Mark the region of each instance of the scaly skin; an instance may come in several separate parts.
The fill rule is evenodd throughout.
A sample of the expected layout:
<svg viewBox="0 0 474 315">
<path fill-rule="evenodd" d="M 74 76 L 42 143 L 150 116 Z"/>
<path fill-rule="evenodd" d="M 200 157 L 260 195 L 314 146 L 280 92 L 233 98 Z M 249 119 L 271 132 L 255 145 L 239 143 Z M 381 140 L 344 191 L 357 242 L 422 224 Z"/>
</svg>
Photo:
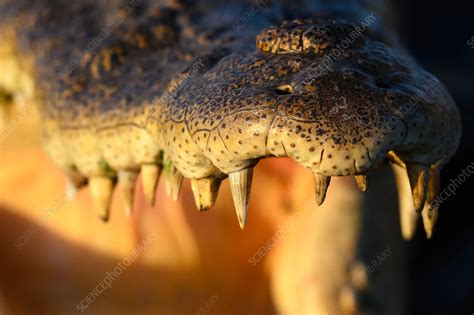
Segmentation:
<svg viewBox="0 0 474 315">
<path fill-rule="evenodd" d="M 254 8 L 250 4 L 237 2 L 188 4 L 176 2 L 164 4 L 116 1 L 109 5 L 88 1 L 72 5 L 66 1 L 40 1 L 32 5 L 7 1 L 3 8 L 8 41 L 27 62 L 43 112 L 45 148 L 56 163 L 73 175 L 88 178 L 102 177 L 115 178 L 119 172 L 137 172 L 142 165 L 164 164 L 166 171 L 196 180 L 207 178 L 213 185 L 229 174 L 252 168 L 260 158 L 271 156 L 288 156 L 324 179 L 328 176 L 363 175 L 371 168 L 385 161 L 388 154 L 401 165 L 407 163 L 439 168 L 456 150 L 461 134 L 459 114 L 450 96 L 436 78 L 422 70 L 399 46 L 368 9 L 322 6 L 307 14 L 313 18 L 283 22 L 262 31 L 263 27 L 278 19 L 278 10 L 270 6 L 243 26 L 240 19 Z M 286 13 L 290 16 L 299 12 L 289 4 Z M 228 15 L 216 16 L 216 12 L 232 12 Z"/>
<path fill-rule="evenodd" d="M 370 5 L 350 5 L 344 1 L 310 4 L 305 2 L 271 3 L 257 10 L 250 3 L 234 1 L 173 2 L 123 1 L 18 1 L 2 0 L 0 4 L 0 23 L 3 39 L 1 60 L 9 67 L 0 76 L 0 85 L 10 92 L 34 99 L 41 108 L 45 148 L 51 157 L 77 184 L 87 178 L 103 219 L 107 220 L 111 192 L 116 179 L 128 190 L 132 190 L 136 176 L 141 169 L 145 192 L 151 202 L 158 177 L 162 166 L 170 195 L 177 198 L 183 176 L 190 179 L 198 208 L 203 211 L 213 205 L 221 179 L 229 176 L 240 225 L 245 226 L 253 166 L 262 158 L 273 156 L 290 158 L 315 173 L 317 202 L 322 204 L 331 176 L 355 175 L 360 187 L 365 190 L 367 183 L 365 176 L 369 170 L 390 161 L 395 172 L 400 195 L 403 236 L 409 238 L 413 235 L 414 209 L 421 211 L 427 232 L 431 235 L 437 211 L 431 204 L 436 195 L 440 167 L 455 153 L 461 134 L 459 114 L 452 99 L 439 81 L 416 64 L 398 42 L 385 15 L 377 9 L 372 16 Z M 322 214 L 324 225 L 318 243 L 323 252 L 329 253 L 333 247 L 346 254 L 336 262 L 316 267 L 318 274 L 338 274 L 337 281 L 328 280 L 318 284 L 331 304 L 349 277 L 346 271 L 354 258 L 355 239 L 359 233 L 360 212 L 348 216 L 342 209 L 333 217 Z M 327 240 L 333 230 L 342 231 L 328 247 Z"/>
</svg>

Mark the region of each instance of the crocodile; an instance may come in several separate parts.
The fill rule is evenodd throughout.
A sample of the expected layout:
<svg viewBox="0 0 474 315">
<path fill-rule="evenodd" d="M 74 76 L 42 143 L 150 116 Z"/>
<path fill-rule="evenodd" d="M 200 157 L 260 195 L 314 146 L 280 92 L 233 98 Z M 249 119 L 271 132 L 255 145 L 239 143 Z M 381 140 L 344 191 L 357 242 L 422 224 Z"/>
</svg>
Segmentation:
<svg viewBox="0 0 474 315">
<path fill-rule="evenodd" d="M 427 236 L 431 238 L 438 215 L 438 196 L 441 169 L 455 153 L 461 137 L 460 114 L 448 91 L 435 76 L 422 69 L 400 42 L 392 20 L 390 4 L 384 1 L 299 1 L 175 0 L 153 1 L 140 0 L 78 1 L 54 0 L 0 0 L 0 106 L 34 104 L 40 109 L 44 150 L 67 175 L 76 189 L 88 186 L 101 219 L 107 222 L 113 189 L 117 186 L 121 189 L 125 211 L 131 214 L 136 182 L 140 173 L 145 199 L 154 205 L 159 178 L 163 177 L 168 195 L 177 201 L 183 179 L 189 179 L 197 208 L 202 211 L 212 208 L 223 180 L 228 178 L 240 228 L 246 226 L 253 171 L 259 160 L 268 157 L 288 157 L 313 173 L 317 205 L 323 204 L 332 177 L 353 176 L 360 190 L 367 191 L 369 175 L 388 165 L 393 171 L 398 192 L 401 229 L 404 238 L 412 239 L 420 213 Z"/>
<path fill-rule="evenodd" d="M 455 152 L 460 140 L 461 126 L 459 113 L 450 95 L 436 77 L 422 69 L 400 44 L 386 11 L 370 1 L 301 2 L 257 1 L 80 1 L 4 1 L 0 4 L 3 67 L 0 86 L 11 93 L 35 100 L 40 106 L 45 150 L 57 165 L 66 171 L 76 187 L 88 184 L 102 219 L 107 221 L 112 191 L 117 182 L 123 188 L 127 212 L 131 211 L 135 181 L 141 171 L 145 195 L 152 204 L 158 179 L 163 170 L 168 194 L 177 200 L 183 178 L 190 178 L 198 209 L 205 210 L 211 208 L 216 198 L 221 181 L 228 176 L 240 226 L 245 227 L 253 168 L 260 159 L 267 157 L 289 157 L 314 173 L 317 204 L 323 203 L 331 177 L 353 175 L 362 191 L 367 188 L 367 171 L 388 162 L 393 166 L 400 192 L 409 185 L 412 195 L 401 194 L 401 198 L 412 198 L 415 210 L 422 213 L 425 226 L 432 228 L 437 209 L 431 206 L 436 197 L 440 169 Z"/>
</svg>

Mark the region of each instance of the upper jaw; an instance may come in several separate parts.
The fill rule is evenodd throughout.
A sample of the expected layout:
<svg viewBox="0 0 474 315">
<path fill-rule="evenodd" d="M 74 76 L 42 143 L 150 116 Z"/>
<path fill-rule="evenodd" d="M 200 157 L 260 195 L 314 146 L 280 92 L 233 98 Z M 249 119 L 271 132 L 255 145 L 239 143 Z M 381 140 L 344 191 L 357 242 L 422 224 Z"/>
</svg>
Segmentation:
<svg viewBox="0 0 474 315">
<path fill-rule="evenodd" d="M 287 35 L 276 27 L 262 32 L 266 39 L 257 38 L 258 50 L 230 54 L 201 74 L 191 77 L 176 98 L 168 101 L 160 115 L 163 125 L 171 121 L 182 124 L 187 133 L 170 133 L 171 141 L 164 140 L 165 149 L 176 163 L 178 169 L 187 177 L 211 176 L 215 171 L 228 174 L 254 165 L 258 159 L 268 156 L 288 156 L 315 173 L 327 176 L 365 174 L 368 169 L 385 161 L 390 151 L 394 151 L 404 161 L 426 165 L 441 165 L 453 155 L 458 145 L 461 132 L 459 114 L 453 101 L 440 82 L 422 69 L 408 57 L 384 43 L 363 34 L 354 40 L 354 44 L 341 51 L 335 37 L 316 47 L 307 43 L 292 50 L 291 44 L 283 46 L 281 40 L 272 40 L 271 36 L 282 37 Z M 194 166 L 184 165 L 176 158 L 186 140 L 191 141 L 196 161 Z M 294 23 L 299 28 L 303 26 L 313 30 L 321 25 Z M 287 50 L 275 49 L 275 45 L 283 47 Z M 344 24 L 348 33 L 352 28 Z M 303 28 L 299 36 L 306 34 Z"/>
<path fill-rule="evenodd" d="M 356 175 L 358 184 L 364 191 L 367 181 L 363 175 L 371 168 L 388 160 L 404 171 L 401 182 L 409 180 L 416 209 L 420 210 L 427 198 L 432 200 L 436 193 L 426 193 L 436 180 L 440 168 L 454 153 L 458 145 L 461 133 L 459 114 L 451 98 L 440 82 L 426 72 L 393 45 L 395 41 L 382 39 L 368 30 L 357 35 L 347 47 L 339 46 L 357 27 L 346 21 L 320 18 L 286 23 L 263 31 L 257 39 L 257 48 L 240 39 L 241 35 L 214 41 L 204 41 L 208 54 L 199 56 L 200 47 L 183 43 L 164 47 L 161 36 L 147 48 L 136 47 L 125 39 L 114 41 L 114 34 L 92 58 L 71 71 L 64 82 L 57 72 L 71 57 L 83 40 L 80 36 L 68 46 L 60 46 L 59 54 L 50 54 L 50 44 L 62 36 L 76 38 L 76 29 L 64 31 L 71 33 L 39 37 L 37 52 L 29 52 L 35 62 L 36 77 L 46 77 L 54 80 L 36 80 L 44 95 L 46 106 L 43 128 L 47 150 L 55 161 L 66 169 L 72 179 L 87 177 L 93 194 L 102 212 L 101 217 L 107 219 L 111 193 L 117 178 L 128 194 L 140 168 L 146 197 L 152 202 L 158 178 L 163 168 L 169 194 L 176 200 L 183 177 L 191 178 L 199 210 L 212 206 L 220 181 L 228 175 L 240 222 L 244 226 L 253 166 L 262 158 L 269 156 L 288 156 L 315 173 L 317 202 L 322 203 L 331 176 Z M 111 57 L 118 47 L 120 51 L 133 53 Z M 189 52 L 196 57 L 194 62 L 182 73 L 189 63 Z M 38 32 L 47 35 L 51 32 L 43 27 Z"/>
<path fill-rule="evenodd" d="M 262 158 L 269 156 L 288 156 L 314 173 L 317 204 L 323 203 L 332 176 L 355 175 L 357 184 L 364 192 L 367 188 L 367 171 L 382 163 L 391 162 L 399 191 L 401 217 L 408 217 L 412 211 L 423 212 L 423 219 L 427 234 L 431 237 L 437 216 L 437 207 L 434 203 L 439 187 L 439 169 L 454 154 L 459 144 L 461 129 L 459 113 L 450 95 L 437 79 L 423 70 L 409 57 L 387 44 L 368 36 L 336 55 L 335 41 L 304 50 L 304 40 L 300 47 L 285 46 L 283 51 L 279 39 L 265 46 L 257 40 L 260 50 L 233 53 L 223 58 L 204 72 L 189 79 L 177 97 L 164 104 L 163 111 L 159 113 L 161 124 L 166 128 L 180 127 L 164 136 L 164 149 L 181 174 L 193 179 L 195 196 L 215 196 L 215 188 L 198 189 L 200 183 L 220 181 L 223 176 L 228 175 L 241 228 L 245 225 L 253 166 Z M 414 220 L 402 220 L 404 238 L 412 237 L 413 227 L 406 225 Z M 278 31 L 271 36 L 282 36 Z"/>
</svg>

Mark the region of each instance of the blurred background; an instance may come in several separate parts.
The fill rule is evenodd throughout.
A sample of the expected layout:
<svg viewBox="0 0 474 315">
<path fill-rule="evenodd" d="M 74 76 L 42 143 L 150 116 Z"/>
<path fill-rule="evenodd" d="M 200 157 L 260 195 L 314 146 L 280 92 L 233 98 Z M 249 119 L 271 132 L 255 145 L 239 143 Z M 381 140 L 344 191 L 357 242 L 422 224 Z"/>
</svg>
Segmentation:
<svg viewBox="0 0 474 315">
<path fill-rule="evenodd" d="M 446 2 L 421 1 L 401 1 L 400 8 L 402 20 L 399 22 L 403 40 L 424 68 L 438 76 L 452 94 L 460 110 L 463 124 L 463 136 L 460 147 L 456 155 L 442 172 L 442 187 L 446 187 L 452 179 L 456 178 L 460 171 L 474 161 L 474 45 L 472 45 L 474 33 L 474 4 L 469 1 L 454 1 Z M 448 199 L 442 208 L 436 237 L 429 242 L 418 236 L 413 243 L 413 262 L 411 266 L 412 291 L 409 295 L 413 309 L 412 314 L 471 314 L 474 310 L 474 272 L 471 268 L 474 264 L 474 213 L 472 209 L 470 197 L 474 187 L 473 178 L 469 178 L 456 192 L 456 196 Z M 424 303 L 427 299 L 431 303 Z"/>
<path fill-rule="evenodd" d="M 353 183 L 341 178 L 331 186 L 325 207 L 317 208 L 309 202 L 313 197 L 312 176 L 290 161 L 270 159 L 261 162 L 257 168 L 252 190 L 249 223 L 245 231 L 240 231 L 235 216 L 228 186 L 224 183 L 215 207 L 208 212 L 197 213 L 189 183 L 185 182 L 179 203 L 175 203 L 166 197 L 160 183 L 156 207 L 150 207 L 143 200 L 140 184 L 137 189 L 134 212 L 131 218 L 127 218 L 122 210 L 120 192 L 115 192 L 111 220 L 107 225 L 101 222 L 94 211 L 87 189 L 80 191 L 72 201 L 65 192 L 66 178 L 52 163 L 41 149 L 38 114 L 34 110 L 26 114 L 12 113 L 16 120 L 0 134 L 0 261 L 0 314 L 81 314 L 132 314 L 278 314 L 276 306 L 291 305 L 285 301 L 312 294 L 301 286 L 292 286 L 293 279 L 301 276 L 306 265 L 319 258 L 310 240 L 314 232 L 312 223 L 318 220 L 318 213 L 347 204 L 357 204 L 358 198 Z M 400 18 L 398 22 L 402 39 L 424 68 L 437 75 L 452 94 L 462 114 L 464 134 L 459 151 L 442 172 L 443 188 L 474 160 L 474 6 L 471 2 L 458 0 L 443 2 L 402 0 L 397 2 Z M 428 242 L 420 225 L 413 241 L 403 245 L 408 252 L 406 298 L 403 314 L 473 314 L 474 307 L 474 213 L 470 198 L 474 185 L 474 178 L 468 178 L 442 206 L 435 236 Z M 304 220 L 299 219 L 292 230 L 269 249 L 268 243 L 285 222 L 303 211 Z M 284 289 L 275 289 L 275 283 L 288 284 Z M 379 310 L 374 314 L 390 314 L 390 310 Z M 389 272 L 390 268 L 381 267 L 379 273 Z M 291 314 L 314 314 L 295 310 Z"/>
</svg>

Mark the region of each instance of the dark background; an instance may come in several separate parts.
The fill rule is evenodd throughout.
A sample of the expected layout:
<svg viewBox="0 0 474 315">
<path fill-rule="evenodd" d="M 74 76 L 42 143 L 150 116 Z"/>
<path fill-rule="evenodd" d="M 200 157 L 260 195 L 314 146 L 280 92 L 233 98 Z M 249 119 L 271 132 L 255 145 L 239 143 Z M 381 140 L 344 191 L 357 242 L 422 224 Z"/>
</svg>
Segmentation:
<svg viewBox="0 0 474 315">
<path fill-rule="evenodd" d="M 451 178 L 456 178 L 462 169 L 474 161 L 474 50 L 467 43 L 474 34 L 474 1 L 448 1 L 404 0 L 398 2 L 399 24 L 403 42 L 407 43 L 409 49 L 423 67 L 436 75 L 448 88 L 460 109 L 463 123 L 463 136 L 460 147 L 456 155 L 442 172 L 442 189 L 448 185 Z M 413 251 L 410 276 L 411 282 L 409 295 L 411 314 L 474 314 L 474 207 L 471 197 L 474 197 L 474 173 L 457 189 L 455 197 L 451 197 L 442 205 L 437 230 L 432 240 L 427 242 L 420 226 L 414 241 L 409 245 Z"/>
</svg>

